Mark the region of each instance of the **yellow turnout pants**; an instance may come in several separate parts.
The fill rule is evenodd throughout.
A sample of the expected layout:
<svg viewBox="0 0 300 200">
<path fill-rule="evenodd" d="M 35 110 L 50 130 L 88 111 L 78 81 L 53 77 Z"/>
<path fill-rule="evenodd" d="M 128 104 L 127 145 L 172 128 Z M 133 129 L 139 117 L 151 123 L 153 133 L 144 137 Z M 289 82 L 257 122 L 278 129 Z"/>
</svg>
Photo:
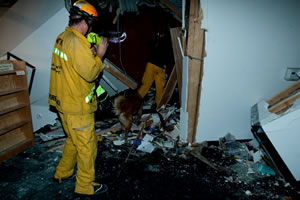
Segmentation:
<svg viewBox="0 0 300 200">
<path fill-rule="evenodd" d="M 138 92 L 143 99 L 151 87 L 153 83 L 153 81 L 155 81 L 156 91 L 155 98 L 155 102 L 158 106 L 158 104 L 162 96 L 164 86 L 166 81 L 165 76 L 165 69 L 159 67 L 149 62 L 148 61 L 142 80 L 142 84 L 140 88 L 139 87 Z"/>
<path fill-rule="evenodd" d="M 61 179 L 69 177 L 73 174 L 75 165 L 77 164 L 77 169 L 75 191 L 77 193 L 90 195 L 94 194 L 94 188 L 92 184 L 95 178 L 95 161 L 97 153 L 97 141 L 95 131 L 94 113 L 85 115 L 71 115 L 63 113 L 59 113 L 62 123 L 64 129 L 67 136 L 63 154 L 61 159 L 56 169 L 55 173 L 54 178 L 62 180 Z"/>
</svg>

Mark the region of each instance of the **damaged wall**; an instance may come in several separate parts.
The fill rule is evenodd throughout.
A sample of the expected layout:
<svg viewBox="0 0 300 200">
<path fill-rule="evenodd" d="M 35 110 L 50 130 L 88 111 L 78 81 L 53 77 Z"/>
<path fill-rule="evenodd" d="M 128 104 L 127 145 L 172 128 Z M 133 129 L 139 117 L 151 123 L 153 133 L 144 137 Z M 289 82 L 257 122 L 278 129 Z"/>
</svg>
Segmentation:
<svg viewBox="0 0 300 200">
<path fill-rule="evenodd" d="M 30 97 L 33 123 L 33 129 L 36 130 L 45 125 L 53 122 L 56 117 L 56 115 L 48 110 L 49 107 L 47 102 L 49 85 L 51 58 L 54 42 L 58 34 L 62 32 L 67 25 L 68 21 L 68 13 L 64 6 L 64 1 L 58 3 L 41 1 L 35 8 L 42 11 L 45 6 L 50 12 L 45 14 L 48 18 L 47 22 L 42 15 L 38 12 L 44 24 L 38 26 L 30 27 L 33 29 L 30 35 L 24 35 L 23 40 L 17 42 L 15 48 L 11 48 L 9 45 L 3 44 L 4 52 L 9 51 L 19 57 L 36 67 L 37 67 Z M 163 19 L 165 15 L 170 16 L 161 12 L 162 9 L 154 11 L 151 7 L 148 10 L 145 6 L 139 9 L 139 13 L 130 13 L 121 15 L 120 23 L 122 23 L 121 30 L 127 32 L 127 38 L 121 45 L 111 43 L 107 53 L 108 58 L 120 68 L 120 59 L 129 75 L 137 81 L 141 80 L 145 67 L 148 50 L 148 44 L 150 40 L 154 38 L 156 31 L 168 31 L 162 24 L 166 25 Z M 23 13 L 25 20 L 22 25 L 14 27 L 14 32 L 23 33 L 27 29 L 22 26 L 39 21 L 39 16 L 32 17 L 33 14 Z M 17 2 L 15 6 L 19 9 L 15 13 L 22 13 L 20 8 L 24 4 Z M 107 22 L 107 27 L 111 22 L 111 18 L 104 18 Z M 31 0 L 24 1 L 29 4 L 35 4 Z M 61 10 L 54 12 L 59 5 Z M 11 15 L 7 19 L 14 19 Z M 30 68 L 28 72 L 30 78 Z M 26 19 L 30 19 L 27 23 Z M 174 64 L 170 64 L 172 67 Z M 172 20 L 177 22 L 175 19 Z M 158 21 L 161 23 L 156 23 Z M 173 26 L 178 26 L 177 24 Z"/>
<path fill-rule="evenodd" d="M 300 67 L 300 60 L 299 56 L 300 48 L 300 39 L 299 35 L 300 29 L 300 2 L 296 0 L 283 1 L 279 0 L 251 1 L 230 0 L 226 1 L 218 0 L 213 1 L 207 0 L 201 0 L 204 16 L 202 27 L 208 30 L 206 34 L 206 46 L 207 56 L 204 61 L 204 75 L 202 85 L 202 91 L 200 103 L 200 113 L 197 130 L 197 142 L 207 140 L 217 140 L 229 132 L 237 137 L 237 139 L 248 139 L 253 137 L 250 131 L 250 112 L 251 106 L 263 99 L 268 99 L 280 91 L 293 83 L 284 80 L 284 75 L 287 67 Z"/>
</svg>

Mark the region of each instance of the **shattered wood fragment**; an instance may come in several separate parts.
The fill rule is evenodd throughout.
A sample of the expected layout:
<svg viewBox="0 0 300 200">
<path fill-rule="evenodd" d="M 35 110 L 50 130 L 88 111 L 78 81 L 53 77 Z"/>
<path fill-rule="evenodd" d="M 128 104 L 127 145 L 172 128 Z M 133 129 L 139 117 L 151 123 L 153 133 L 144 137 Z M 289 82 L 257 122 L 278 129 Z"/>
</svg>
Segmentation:
<svg viewBox="0 0 300 200">
<path fill-rule="evenodd" d="M 180 37 L 181 33 L 181 28 L 179 27 L 174 28 L 170 29 L 171 36 L 172 42 L 173 51 L 175 63 L 177 79 L 179 95 L 179 97 L 181 97 L 182 89 L 182 60 L 183 60 L 182 56 L 183 56 L 181 53 L 178 38 Z M 179 98 L 179 102 L 181 105 L 181 98 Z"/>
<path fill-rule="evenodd" d="M 193 151 L 189 152 L 191 155 L 203 162 L 212 168 L 218 171 L 222 171 L 220 169 L 215 166 L 215 165 L 211 163 L 203 156 L 195 152 L 191 152 Z"/>
<path fill-rule="evenodd" d="M 296 93 L 288 97 L 276 104 L 268 108 L 270 112 L 275 113 L 281 113 L 286 111 L 286 109 L 290 108 L 293 104 L 297 98 L 298 99 L 300 96 L 300 92 Z"/>
<path fill-rule="evenodd" d="M 162 0 L 163 3 L 170 9 L 174 12 L 175 12 L 181 19 L 182 15 L 181 11 L 176 8 L 177 7 L 173 5 L 170 1 L 166 0 Z"/>
<path fill-rule="evenodd" d="M 99 132 L 96 132 L 96 135 L 99 136 L 108 132 L 110 132 L 117 131 L 121 129 L 121 125 L 118 125 L 118 126 L 103 130 Z"/>
<path fill-rule="evenodd" d="M 64 147 L 65 144 L 61 144 L 48 150 L 46 151 L 48 152 L 52 152 L 63 147 Z"/>
<path fill-rule="evenodd" d="M 269 104 L 268 108 L 269 112 L 280 114 L 284 112 L 289 108 L 292 106 L 296 99 L 298 99 L 300 96 L 300 80 L 298 81 L 289 87 L 279 93 L 267 101 L 268 105 Z"/>
<path fill-rule="evenodd" d="M 127 75 L 123 74 L 125 73 L 119 70 L 112 62 L 107 59 L 105 59 L 104 62 L 104 70 L 105 70 L 110 73 L 117 78 L 126 85 L 132 89 L 136 89 L 137 88 L 137 84 L 132 78 Z"/>
<path fill-rule="evenodd" d="M 169 79 L 168 80 L 164 89 L 163 92 L 162 96 L 157 106 L 157 110 L 158 109 L 163 105 L 166 105 L 169 101 L 171 98 L 176 86 L 177 82 L 176 67 L 174 66 Z"/>
<path fill-rule="evenodd" d="M 287 96 L 293 92 L 299 89 L 300 89 L 300 80 L 298 81 L 286 89 L 282 91 L 270 99 L 266 101 L 269 105 L 269 107 L 271 107 L 275 105 L 275 104 L 279 102 Z"/>
</svg>

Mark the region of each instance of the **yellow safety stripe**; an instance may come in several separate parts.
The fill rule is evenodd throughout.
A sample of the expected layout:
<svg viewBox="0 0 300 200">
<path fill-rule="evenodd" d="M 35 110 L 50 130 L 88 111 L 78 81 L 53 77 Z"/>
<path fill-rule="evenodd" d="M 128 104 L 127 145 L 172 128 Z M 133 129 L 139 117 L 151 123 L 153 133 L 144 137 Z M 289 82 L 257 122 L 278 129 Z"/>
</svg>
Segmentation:
<svg viewBox="0 0 300 200">
<path fill-rule="evenodd" d="M 95 91 L 94 92 L 95 87 L 95 85 L 91 90 L 91 91 L 88 96 L 85 97 L 85 102 L 88 103 L 89 103 L 93 96 Z M 106 91 L 100 86 L 102 85 L 99 85 L 96 90 L 96 93 L 97 97 L 98 97 Z"/>
<path fill-rule="evenodd" d="M 95 86 L 91 89 L 91 91 L 88 96 L 85 97 L 85 102 L 88 103 L 89 103 L 93 96 L 94 92 Z"/>
<path fill-rule="evenodd" d="M 57 48 L 54 48 L 53 53 L 57 55 L 61 58 L 65 60 L 66 61 L 68 61 L 67 55 L 61 51 Z"/>
</svg>

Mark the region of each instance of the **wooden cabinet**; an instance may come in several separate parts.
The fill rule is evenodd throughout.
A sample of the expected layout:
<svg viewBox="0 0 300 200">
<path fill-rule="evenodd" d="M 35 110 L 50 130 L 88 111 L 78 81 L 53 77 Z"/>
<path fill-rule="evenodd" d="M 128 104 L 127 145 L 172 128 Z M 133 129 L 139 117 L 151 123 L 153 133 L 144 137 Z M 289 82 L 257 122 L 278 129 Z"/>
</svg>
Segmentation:
<svg viewBox="0 0 300 200">
<path fill-rule="evenodd" d="M 34 138 L 33 134 L 32 121 L 27 83 L 26 66 L 24 61 L 14 61 L 2 60 L 0 64 L 7 63 L 12 63 L 14 68 L 13 71 L 0 72 L 0 162 L 1 162 L 23 151 L 34 144 Z"/>
</svg>

